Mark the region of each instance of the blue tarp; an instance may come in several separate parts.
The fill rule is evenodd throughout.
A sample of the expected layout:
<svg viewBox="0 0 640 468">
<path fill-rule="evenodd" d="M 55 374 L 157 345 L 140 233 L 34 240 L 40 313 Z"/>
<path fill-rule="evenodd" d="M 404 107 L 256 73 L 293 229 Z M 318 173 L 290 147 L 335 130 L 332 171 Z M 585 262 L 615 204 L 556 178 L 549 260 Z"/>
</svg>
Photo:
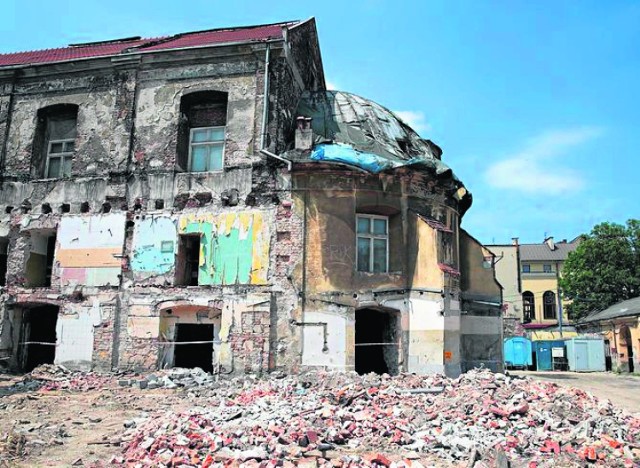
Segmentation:
<svg viewBox="0 0 640 468">
<path fill-rule="evenodd" d="M 414 158 L 407 160 L 395 160 L 371 153 L 360 151 L 348 144 L 342 143 L 333 143 L 331 144 L 320 144 L 315 146 L 310 156 L 310 160 L 341 163 L 360 168 L 372 173 L 376 174 L 383 171 L 403 166 L 407 166 L 424 162 L 424 158 Z"/>
</svg>

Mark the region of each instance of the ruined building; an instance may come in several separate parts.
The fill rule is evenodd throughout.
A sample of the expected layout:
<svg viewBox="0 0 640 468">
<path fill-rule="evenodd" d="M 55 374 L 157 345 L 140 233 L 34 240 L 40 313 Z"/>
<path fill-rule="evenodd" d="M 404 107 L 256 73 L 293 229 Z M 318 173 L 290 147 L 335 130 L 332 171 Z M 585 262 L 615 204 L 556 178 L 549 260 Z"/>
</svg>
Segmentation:
<svg viewBox="0 0 640 468">
<path fill-rule="evenodd" d="M 129 38 L 40 51 L 0 55 L 0 281 L 0 362 L 23 371 L 45 362 L 98 370 L 155 368 L 169 366 L 198 367 L 223 374 L 277 370 L 295 372 L 307 367 L 380 372 L 445 372 L 455 375 L 475 365 L 501 366 L 501 288 L 495 279 L 489 252 L 459 228 L 461 217 L 471 204 L 471 195 L 441 160 L 441 148 L 419 136 L 384 107 L 350 93 L 327 91 L 314 19 L 307 21 L 195 32 L 153 39 Z"/>
</svg>

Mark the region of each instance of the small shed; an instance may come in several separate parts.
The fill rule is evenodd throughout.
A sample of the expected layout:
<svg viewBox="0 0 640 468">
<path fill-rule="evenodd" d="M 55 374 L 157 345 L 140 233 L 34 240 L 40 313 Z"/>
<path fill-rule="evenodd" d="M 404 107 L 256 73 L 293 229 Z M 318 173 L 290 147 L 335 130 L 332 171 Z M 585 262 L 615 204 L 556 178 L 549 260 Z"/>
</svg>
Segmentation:
<svg viewBox="0 0 640 468">
<path fill-rule="evenodd" d="M 533 349 L 536 359 L 536 367 L 538 371 L 544 371 L 559 370 L 559 364 L 564 364 L 566 358 L 565 343 L 563 340 L 541 340 L 532 342 Z"/>
<path fill-rule="evenodd" d="M 566 346 L 569 370 L 577 372 L 597 372 L 606 370 L 605 361 L 605 353 L 604 340 L 596 338 L 573 338 L 565 341 Z"/>
<path fill-rule="evenodd" d="M 532 348 L 531 341 L 524 337 L 510 337 L 504 339 L 504 350 L 505 368 L 526 368 L 532 365 Z"/>
</svg>

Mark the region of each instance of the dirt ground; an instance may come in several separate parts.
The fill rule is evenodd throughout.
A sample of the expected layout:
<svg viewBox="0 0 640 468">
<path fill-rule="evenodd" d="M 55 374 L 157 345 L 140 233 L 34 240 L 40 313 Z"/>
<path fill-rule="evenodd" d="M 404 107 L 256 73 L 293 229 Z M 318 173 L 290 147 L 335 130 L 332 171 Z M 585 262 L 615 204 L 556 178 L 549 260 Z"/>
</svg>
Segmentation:
<svg viewBox="0 0 640 468">
<path fill-rule="evenodd" d="M 541 380 L 553 382 L 559 385 L 575 387 L 588 392 L 599 398 L 609 399 L 614 404 L 635 413 L 640 414 L 640 377 L 628 375 L 605 372 L 580 373 L 572 372 L 555 372 L 509 371 L 510 374 L 526 376 Z"/>
<path fill-rule="evenodd" d="M 14 457 L 0 456 L 0 467 L 58 467 L 81 466 L 108 466 L 112 456 L 122 454 L 119 436 L 123 433 L 124 422 L 140 416 L 142 412 L 152 412 L 164 407 L 182 409 L 189 406 L 189 400 L 174 392 L 163 389 L 141 391 L 136 388 L 119 388 L 115 384 L 107 388 L 94 389 L 81 392 L 65 390 L 29 391 L 2 396 L 2 390 L 22 378 L 0 375 L 0 434 L 11 433 L 14 428 L 29 429 L 28 443 L 24 448 L 18 447 Z"/>
</svg>

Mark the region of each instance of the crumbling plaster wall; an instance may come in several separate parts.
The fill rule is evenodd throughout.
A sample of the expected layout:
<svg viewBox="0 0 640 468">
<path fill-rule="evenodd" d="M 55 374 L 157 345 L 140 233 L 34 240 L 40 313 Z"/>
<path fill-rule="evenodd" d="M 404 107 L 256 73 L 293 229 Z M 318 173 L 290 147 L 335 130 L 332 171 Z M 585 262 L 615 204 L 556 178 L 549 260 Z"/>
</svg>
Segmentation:
<svg viewBox="0 0 640 468">
<path fill-rule="evenodd" d="M 38 109 L 57 104 L 74 104 L 78 106 L 77 134 L 72 172 L 79 175 L 105 174 L 109 171 L 125 170 L 128 154 L 129 132 L 127 125 L 127 101 L 121 97 L 130 94 L 131 78 L 127 73 L 115 72 L 102 74 L 76 74 L 65 77 L 54 77 L 22 80 L 15 86 L 11 119 L 6 148 L 5 174 L 17 178 L 25 178 L 30 176 L 36 179 L 44 178 L 42 174 L 31 173 L 33 154 L 42 150 L 33 146 L 37 124 Z"/>
</svg>

